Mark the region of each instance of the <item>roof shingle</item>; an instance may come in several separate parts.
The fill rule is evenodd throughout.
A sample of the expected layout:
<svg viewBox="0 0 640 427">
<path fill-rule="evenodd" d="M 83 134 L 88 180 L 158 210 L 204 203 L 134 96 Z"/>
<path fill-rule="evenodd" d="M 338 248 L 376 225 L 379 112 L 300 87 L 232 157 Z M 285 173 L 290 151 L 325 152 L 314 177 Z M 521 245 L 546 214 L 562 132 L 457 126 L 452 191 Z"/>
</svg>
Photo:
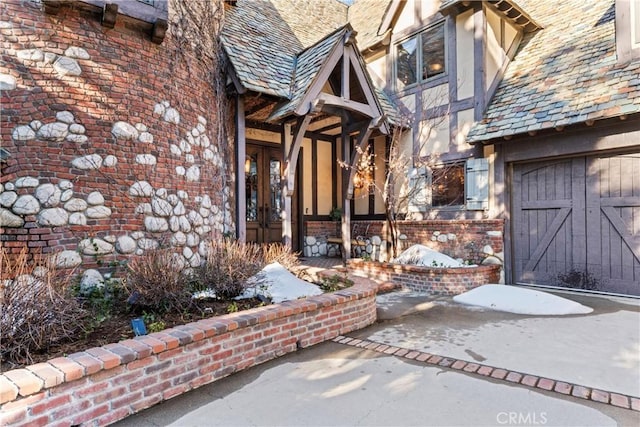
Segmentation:
<svg viewBox="0 0 640 427">
<path fill-rule="evenodd" d="M 236 5 L 227 10 L 221 38 L 226 52 L 241 83 L 249 90 L 274 96 L 288 100 L 273 111 L 269 120 L 276 121 L 292 113 L 298 105 L 326 59 L 336 45 L 351 28 L 347 23 L 347 6 L 336 0 L 239 0 Z M 380 0 L 358 0 L 358 4 L 368 5 L 376 12 L 372 15 L 368 13 L 360 14 L 363 29 L 368 23 L 371 28 L 378 28 L 389 1 Z M 394 102 L 386 98 L 380 103 L 389 117 L 395 114 Z"/>
<path fill-rule="evenodd" d="M 480 142 L 512 135 L 574 124 L 592 120 L 623 115 L 640 111 L 640 62 L 618 63 L 616 53 L 614 0 L 567 0 L 563 2 L 553 2 L 530 0 L 518 0 L 523 7 L 543 23 L 545 28 L 525 37 L 518 52 L 508 68 L 488 107 L 483 120 L 473 126 L 467 137 L 468 143 Z"/>
</svg>

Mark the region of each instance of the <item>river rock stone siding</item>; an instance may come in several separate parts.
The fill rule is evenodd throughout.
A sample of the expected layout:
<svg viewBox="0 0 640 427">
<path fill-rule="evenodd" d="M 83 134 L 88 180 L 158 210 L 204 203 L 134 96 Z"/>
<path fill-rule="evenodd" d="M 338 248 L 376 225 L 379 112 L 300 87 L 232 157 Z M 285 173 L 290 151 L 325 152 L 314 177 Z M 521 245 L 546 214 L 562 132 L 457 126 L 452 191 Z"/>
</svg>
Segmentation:
<svg viewBox="0 0 640 427">
<path fill-rule="evenodd" d="M 47 14 L 41 1 L 6 0 L 0 3 L 0 46 L 3 61 L 0 70 L 2 105 L 0 128 L 2 147 L 10 157 L 0 164 L 0 231 L 3 246 L 16 253 L 26 246 L 31 252 L 62 253 L 57 258 L 61 267 L 92 266 L 105 273 L 105 265 L 165 244 L 172 244 L 184 266 L 198 265 L 204 252 L 203 240 L 234 230 L 233 218 L 231 145 L 219 119 L 216 90 L 211 78 L 211 66 L 174 36 L 171 24 L 162 45 L 152 43 L 148 32 L 151 24 L 119 15 L 113 30 L 100 25 L 101 12 L 82 2 L 63 3 L 56 15 Z"/>
</svg>

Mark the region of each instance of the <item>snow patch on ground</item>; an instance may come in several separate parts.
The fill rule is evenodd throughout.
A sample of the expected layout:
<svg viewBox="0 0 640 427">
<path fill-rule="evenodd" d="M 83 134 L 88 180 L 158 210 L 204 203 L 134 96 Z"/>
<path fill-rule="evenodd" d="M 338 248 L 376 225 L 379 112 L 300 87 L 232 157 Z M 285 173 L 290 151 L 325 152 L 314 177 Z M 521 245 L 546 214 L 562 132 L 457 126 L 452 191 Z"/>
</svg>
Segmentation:
<svg viewBox="0 0 640 427">
<path fill-rule="evenodd" d="M 408 248 L 394 260 L 391 262 L 399 264 L 413 265 L 431 267 L 456 268 L 467 266 L 456 260 L 446 255 L 423 245 L 416 244 Z"/>
<path fill-rule="evenodd" d="M 591 313 L 593 309 L 568 299 L 540 291 L 503 285 L 488 284 L 483 285 L 465 293 L 452 297 L 455 302 L 467 305 L 484 307 L 494 310 L 518 314 L 535 315 L 566 315 Z"/>
<path fill-rule="evenodd" d="M 257 274 L 247 281 L 249 288 L 238 298 L 252 298 L 259 294 L 270 297 L 273 303 L 277 303 L 285 301 L 297 299 L 308 296 L 319 295 L 324 292 L 316 285 L 298 278 L 279 263 L 275 262 L 266 266 Z"/>
</svg>

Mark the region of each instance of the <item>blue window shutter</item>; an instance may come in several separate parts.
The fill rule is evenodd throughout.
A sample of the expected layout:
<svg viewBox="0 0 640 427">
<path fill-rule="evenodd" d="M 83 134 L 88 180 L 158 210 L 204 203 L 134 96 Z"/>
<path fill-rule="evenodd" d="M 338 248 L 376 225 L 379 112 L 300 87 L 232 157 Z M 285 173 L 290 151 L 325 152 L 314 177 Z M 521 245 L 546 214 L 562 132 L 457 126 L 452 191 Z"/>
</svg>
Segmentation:
<svg viewBox="0 0 640 427">
<path fill-rule="evenodd" d="M 488 159 L 484 158 L 468 159 L 465 166 L 466 175 L 465 178 L 466 205 L 467 210 L 484 210 L 488 209 L 489 191 L 489 166 Z"/>
</svg>

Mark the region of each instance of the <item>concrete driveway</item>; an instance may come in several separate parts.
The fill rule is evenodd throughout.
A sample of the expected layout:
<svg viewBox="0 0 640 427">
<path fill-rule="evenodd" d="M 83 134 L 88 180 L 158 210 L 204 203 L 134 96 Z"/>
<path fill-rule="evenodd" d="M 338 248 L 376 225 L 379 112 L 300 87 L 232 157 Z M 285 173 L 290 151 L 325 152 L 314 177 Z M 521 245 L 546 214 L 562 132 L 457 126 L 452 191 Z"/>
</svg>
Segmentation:
<svg viewBox="0 0 640 427">
<path fill-rule="evenodd" d="M 586 315 L 560 316 L 525 316 L 460 305 L 447 298 L 435 298 L 415 293 L 403 291 L 378 296 L 379 319 L 388 319 L 352 335 L 358 338 L 486 365 L 623 394 L 640 397 L 640 300 L 635 299 L 585 295 L 565 292 L 556 294 L 593 308 L 593 312 Z"/>
<path fill-rule="evenodd" d="M 402 292 L 379 297 L 379 315 L 386 320 L 333 342 L 324 343 L 264 364 L 178 397 L 120 422 L 119 426 L 435 426 L 489 426 L 512 425 L 579 426 L 640 425 L 640 400 L 628 396 L 639 396 L 640 370 L 638 346 L 640 342 L 640 312 L 636 302 L 570 295 L 574 299 L 594 308 L 594 313 L 586 316 L 558 317 L 527 317 L 457 306 L 447 298 L 438 299 Z M 622 393 L 635 411 L 551 391 L 481 375 L 424 361 L 428 355 L 444 356 L 443 361 L 469 366 L 479 363 L 540 377 L 610 392 Z"/>
</svg>

